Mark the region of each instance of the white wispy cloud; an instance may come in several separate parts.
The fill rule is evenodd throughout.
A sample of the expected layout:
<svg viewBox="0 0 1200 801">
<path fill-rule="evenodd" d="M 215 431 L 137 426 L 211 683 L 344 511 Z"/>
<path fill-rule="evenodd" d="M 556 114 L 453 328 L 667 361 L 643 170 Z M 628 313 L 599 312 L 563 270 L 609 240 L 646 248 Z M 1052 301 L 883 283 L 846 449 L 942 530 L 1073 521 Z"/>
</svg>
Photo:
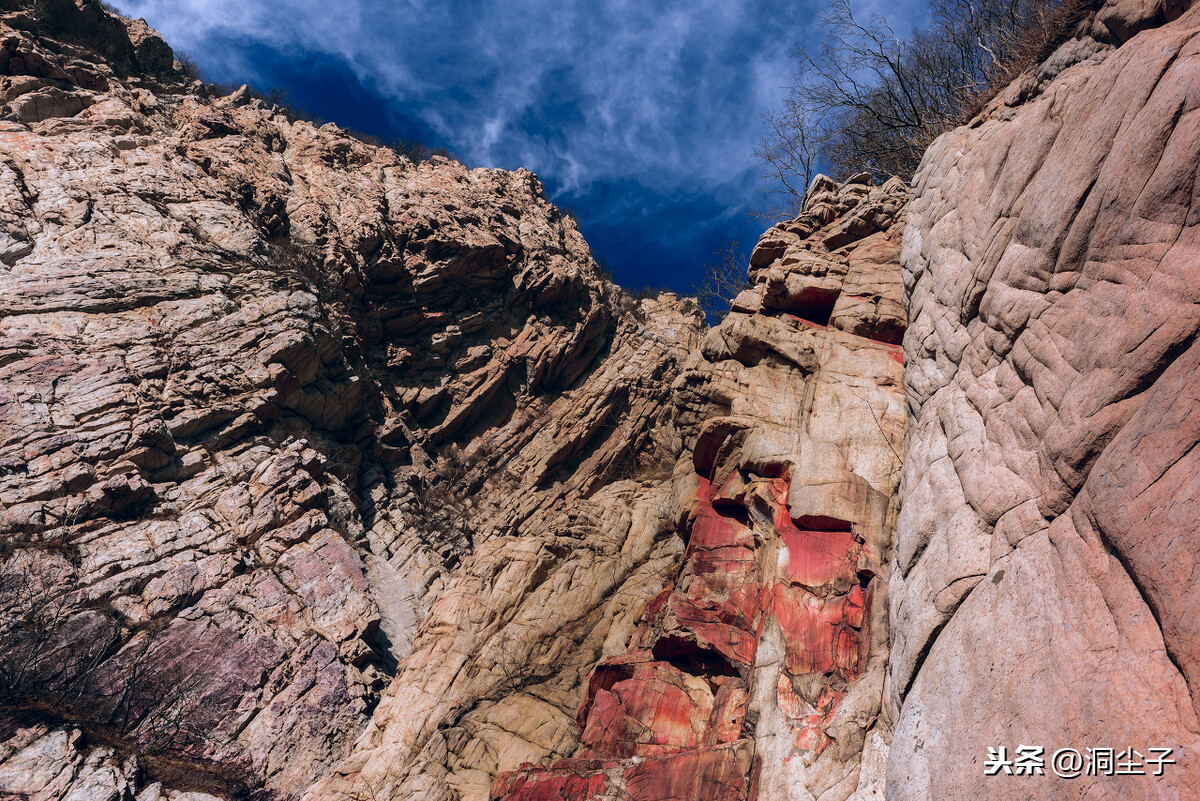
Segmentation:
<svg viewBox="0 0 1200 801">
<path fill-rule="evenodd" d="M 778 101 L 791 66 L 788 53 L 794 41 L 807 35 L 816 6 L 808 0 L 693 0 L 689 2 L 610 0 L 567 2 L 560 0 L 444 2 L 440 0 L 286 0 L 117 0 L 123 13 L 143 17 L 215 78 L 261 80 L 246 47 L 257 44 L 285 54 L 321 54 L 341 59 L 366 83 L 429 126 L 455 151 L 473 163 L 528 167 L 559 180 L 565 191 L 582 192 L 593 182 L 632 176 L 650 186 L 713 185 L 753 169 L 750 153 L 759 134 L 758 115 Z"/>
</svg>

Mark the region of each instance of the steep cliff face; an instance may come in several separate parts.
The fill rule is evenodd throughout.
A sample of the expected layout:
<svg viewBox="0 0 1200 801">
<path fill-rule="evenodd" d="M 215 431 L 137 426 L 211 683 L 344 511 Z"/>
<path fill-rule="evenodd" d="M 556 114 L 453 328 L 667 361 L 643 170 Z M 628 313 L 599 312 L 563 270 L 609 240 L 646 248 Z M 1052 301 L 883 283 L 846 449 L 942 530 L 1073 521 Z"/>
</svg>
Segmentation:
<svg viewBox="0 0 1200 801">
<path fill-rule="evenodd" d="M 727 801 L 1007 798 L 1188 798 L 1200 795 L 1196 592 L 1200 349 L 1200 6 L 1128 0 L 1102 3 L 1055 53 L 930 149 L 914 184 L 817 181 L 801 215 L 766 232 L 751 257 L 750 284 L 722 323 L 705 334 L 695 303 L 668 295 L 635 301 L 601 278 L 576 227 L 549 204 L 533 174 L 410 161 L 330 127 L 292 121 L 240 91 L 221 98 L 175 69 L 170 48 L 144 24 L 115 18 L 94 0 L 38 0 L 0 10 L 0 796 L 40 799 L 323 799 Z M 1162 775 L 1054 775 L 1052 753 L 1064 749 L 1173 750 Z M 1045 774 L 984 776 L 990 748 L 1044 747 Z"/>
<path fill-rule="evenodd" d="M 572 759 L 500 775 L 492 794 L 507 801 L 549 801 L 553 799 L 821 799 L 881 798 L 888 728 L 879 718 L 888 652 L 886 602 L 904 420 L 899 342 L 905 327 L 898 260 L 906 189 L 897 179 L 875 189 L 855 180 L 841 186 L 819 178 L 801 216 L 766 232 L 752 256 L 751 287 L 738 297 L 729 316 L 708 334 L 674 388 L 689 448 L 675 468 L 676 526 L 688 547 L 673 584 L 643 607 L 629 648 L 602 659 L 589 678 L 577 716 L 584 748 Z"/>
<path fill-rule="evenodd" d="M 292 798 L 346 757 L 389 685 L 417 746 L 390 766 L 404 780 L 466 796 L 521 759 L 572 753 L 578 740 L 572 722 L 580 680 L 611 640 L 625 646 L 632 610 L 660 591 L 683 548 L 668 526 L 671 466 L 683 447 L 669 388 L 702 329 L 696 306 L 668 295 L 636 302 L 600 278 L 576 227 L 549 204 L 531 173 L 473 170 L 442 160 L 417 166 L 329 127 L 290 121 L 240 92 L 217 99 L 173 69 L 170 49 L 142 24 L 115 19 L 96 2 L 38 2 L 0 15 L 0 537 L 0 793 L 46 798 L 166 798 L 188 789 L 228 797 Z"/>
<path fill-rule="evenodd" d="M 975 122 L 936 141 L 915 180 L 903 257 L 912 320 L 905 344 L 909 425 L 892 596 L 893 646 L 889 700 L 897 723 L 888 771 L 891 798 L 1200 798 L 1199 724 L 1200 636 L 1195 577 L 1200 546 L 1200 512 L 1196 505 L 1200 304 L 1200 10 L 1188 3 L 1108 2 L 1043 64 L 1004 91 Z M 1135 750 L 1148 759 L 1156 747 L 1174 749 L 1160 776 L 1087 774 L 1088 749 Z M 1021 744 L 1045 748 L 1045 776 L 983 775 L 989 748 L 1006 747 L 1009 760 Z M 1076 779 L 1058 778 L 1050 765 L 1055 751 L 1071 748 L 1084 755 Z"/>
</svg>

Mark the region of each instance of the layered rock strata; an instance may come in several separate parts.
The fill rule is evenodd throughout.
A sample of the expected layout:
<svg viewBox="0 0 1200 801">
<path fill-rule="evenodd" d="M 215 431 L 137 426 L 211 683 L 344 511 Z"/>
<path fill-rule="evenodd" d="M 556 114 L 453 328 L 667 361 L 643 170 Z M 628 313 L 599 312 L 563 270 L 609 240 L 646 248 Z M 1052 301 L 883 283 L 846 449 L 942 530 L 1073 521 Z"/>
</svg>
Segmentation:
<svg viewBox="0 0 1200 801">
<path fill-rule="evenodd" d="M 730 316 L 704 336 L 695 304 L 667 295 L 635 302 L 601 278 L 576 227 L 549 204 L 531 173 L 467 169 L 446 159 L 418 165 L 330 126 L 313 127 L 238 91 L 225 97 L 185 76 L 158 35 L 91 0 L 8 3 L 0 21 L 0 796 L 40 799 L 512 799 L 878 799 L 888 799 L 1187 798 L 1200 795 L 1196 594 L 1197 313 L 1200 11 L 1189 3 L 1118 0 L 1098 4 L 1052 54 L 929 150 L 906 212 L 903 185 L 818 179 L 800 216 L 764 234 Z M 1056 776 L 1050 755 L 1066 748 L 1139 752 L 1171 748 L 1163 769 Z M 994 750 L 1043 747 L 1043 773 L 984 775 Z"/>
<path fill-rule="evenodd" d="M 1200 637 L 1195 580 L 1200 547 L 1198 383 L 1200 379 L 1200 9 L 1189 3 L 1109 2 L 1103 4 L 1048 59 L 1013 83 L 971 124 L 943 136 L 931 147 L 915 180 L 903 256 L 911 319 L 905 347 L 909 426 L 891 601 L 894 640 L 888 701 L 898 722 L 888 769 L 890 799 L 1176 799 L 1200 797 Z M 1022 744 L 1042 749 L 1043 775 L 1023 775 L 1000 763 L 985 777 L 990 749 L 1005 748 L 1010 762 Z M 1051 760 L 1063 748 L 1082 756 L 1074 770 L 1056 771 Z M 1155 748 L 1169 748 L 1175 764 L 1148 764 Z"/>
<path fill-rule="evenodd" d="M 607 655 L 590 674 L 577 716 L 583 747 L 572 758 L 500 775 L 493 786 L 492 798 L 519 801 L 559 799 L 836 799 L 881 797 L 888 728 L 879 718 L 888 654 L 887 593 L 904 421 L 899 342 L 906 326 L 898 261 L 906 190 L 898 180 L 872 189 L 861 179 L 839 186 L 821 177 L 799 217 L 766 232 L 751 257 L 751 287 L 738 296 L 728 317 L 708 334 L 674 389 L 690 448 L 675 467 L 675 526 L 688 545 L 682 567 L 669 587 L 643 606 L 629 648 Z"/>
<path fill-rule="evenodd" d="M 123 21 L 92 0 L 8 4 L 0 16 L 0 727 L 0 795 L 41 799 L 86 798 L 293 798 L 347 757 L 387 687 L 415 735 L 403 757 L 390 761 L 395 797 L 485 796 L 493 775 L 525 758 L 572 753 L 579 739 L 570 723 L 583 675 L 606 648 L 625 647 L 631 610 L 660 591 L 683 549 L 667 525 L 671 467 L 683 447 L 669 388 L 702 328 L 695 304 L 667 295 L 635 302 L 601 278 L 576 227 L 547 202 L 535 175 L 470 169 L 444 159 L 418 165 L 327 125 L 316 129 L 238 91 L 224 98 L 175 69 L 169 47 L 142 23 Z"/>
</svg>

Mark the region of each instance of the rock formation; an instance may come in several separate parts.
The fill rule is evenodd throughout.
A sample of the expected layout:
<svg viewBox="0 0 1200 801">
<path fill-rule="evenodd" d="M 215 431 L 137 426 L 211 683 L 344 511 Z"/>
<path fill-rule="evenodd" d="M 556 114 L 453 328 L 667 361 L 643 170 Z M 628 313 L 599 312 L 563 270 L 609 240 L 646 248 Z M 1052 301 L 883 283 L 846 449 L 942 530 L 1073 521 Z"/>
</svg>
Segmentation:
<svg viewBox="0 0 1200 801">
<path fill-rule="evenodd" d="M 888 769 L 890 798 L 1160 799 L 1200 798 L 1200 727 L 1197 722 L 1200 643 L 1194 582 L 1200 543 L 1197 380 L 1200 376 L 1200 201 L 1200 6 L 1123 1 L 1106 3 L 1045 61 L 1004 90 L 972 124 L 942 136 L 929 150 L 915 179 L 903 255 L 911 322 L 905 345 L 909 421 L 892 597 L 893 647 L 889 700 L 897 723 Z M 1061 749 L 1133 750 L 1150 759 L 1154 746 L 1174 749 L 1161 775 L 1087 775 L 1058 778 L 1049 761 Z M 1006 747 L 1010 760 L 1021 744 L 1044 748 L 1045 776 L 984 775 L 988 748 Z"/>
<path fill-rule="evenodd" d="M 764 233 L 730 315 L 706 333 L 696 303 L 670 294 L 635 301 L 603 278 L 574 224 L 548 202 L 535 175 L 410 160 L 330 125 L 315 127 L 240 90 L 224 93 L 188 77 L 158 34 L 89 0 L 25 0 L 0 9 L 0 799 L 143 801 L 420 799 L 424 801 L 821 801 L 1200 797 L 1200 647 L 1195 598 L 1200 352 L 1200 5 L 1142 0 L 1097 2 L 1054 52 L 999 93 L 974 120 L 933 143 L 914 182 L 817 179 L 799 216 Z M 1172 748 L 1161 775 L 1054 775 L 1053 753 Z M 1028 745 L 1043 747 L 1043 774 L 985 776 L 985 764 Z"/>
<path fill-rule="evenodd" d="M 798 218 L 767 231 L 751 256 L 751 287 L 738 296 L 728 317 L 710 332 L 674 387 L 689 448 L 675 468 L 676 527 L 688 544 L 681 571 L 670 586 L 643 607 L 629 649 L 602 659 L 590 676 L 577 714 L 583 748 L 571 759 L 500 775 L 491 794 L 506 801 L 609 798 L 635 801 L 881 798 L 887 731 L 878 725 L 888 653 L 886 603 L 904 421 L 899 342 L 906 326 L 898 261 L 906 190 L 898 179 L 872 190 L 859 178 L 840 187 L 821 177 Z"/>
<path fill-rule="evenodd" d="M 669 295 L 635 302 L 601 278 L 576 227 L 548 203 L 535 176 L 436 162 L 418 165 L 326 126 L 292 121 L 240 91 L 222 99 L 174 69 L 170 49 L 143 24 L 122 22 L 93 1 L 27 3 L 0 16 L 0 344 L 0 793 L 39 798 L 160 798 L 191 790 L 223 797 L 293 798 L 349 754 L 386 686 L 394 685 L 424 750 L 390 767 L 455 794 L 485 793 L 494 772 L 547 753 L 569 755 L 578 739 L 569 723 L 580 679 L 610 640 L 624 643 L 632 609 L 659 592 L 682 547 L 664 525 L 671 467 L 682 447 L 669 387 L 702 330 L 696 305 Z"/>
</svg>

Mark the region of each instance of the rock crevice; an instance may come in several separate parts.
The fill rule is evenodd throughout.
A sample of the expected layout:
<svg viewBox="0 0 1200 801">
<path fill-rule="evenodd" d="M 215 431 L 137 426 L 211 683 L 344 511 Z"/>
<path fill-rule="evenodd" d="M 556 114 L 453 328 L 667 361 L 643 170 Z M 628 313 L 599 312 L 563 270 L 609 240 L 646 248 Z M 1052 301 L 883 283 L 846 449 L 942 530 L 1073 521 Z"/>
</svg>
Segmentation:
<svg viewBox="0 0 1200 801">
<path fill-rule="evenodd" d="M 727 319 L 710 331 L 674 386 L 688 449 L 674 468 L 675 522 L 687 545 L 682 567 L 668 587 L 643 607 L 628 650 L 604 657 L 590 674 L 576 720 L 582 733 L 581 750 L 568 759 L 499 775 L 491 797 L 513 801 L 567 798 L 671 799 L 879 798 L 889 728 L 880 715 L 888 647 L 886 601 L 903 423 L 899 339 L 905 325 L 898 260 L 905 190 L 898 180 L 879 187 L 818 179 L 800 216 L 765 233 L 752 257 L 751 287 L 738 296 Z"/>
</svg>

